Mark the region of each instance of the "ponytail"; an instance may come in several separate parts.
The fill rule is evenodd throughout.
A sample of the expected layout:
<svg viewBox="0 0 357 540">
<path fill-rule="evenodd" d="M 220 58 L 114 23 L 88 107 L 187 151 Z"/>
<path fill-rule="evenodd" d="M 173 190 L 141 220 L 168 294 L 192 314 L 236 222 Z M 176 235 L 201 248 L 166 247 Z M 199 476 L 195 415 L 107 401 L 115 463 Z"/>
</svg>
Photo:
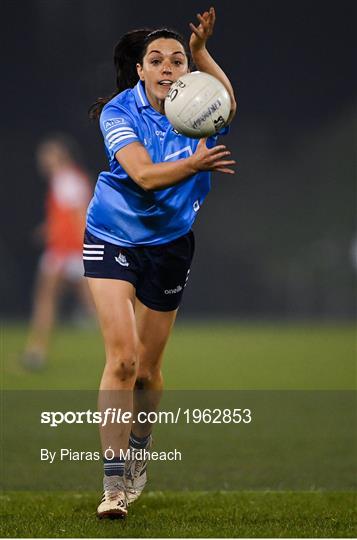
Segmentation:
<svg viewBox="0 0 357 540">
<path fill-rule="evenodd" d="M 150 33 L 151 29 L 139 29 L 126 33 L 114 47 L 113 56 L 116 73 L 116 85 L 117 89 L 109 97 L 99 97 L 93 105 L 89 109 L 89 117 L 94 120 L 98 119 L 105 104 L 109 102 L 114 96 L 127 89 L 135 86 L 139 79 L 136 68 L 136 64 L 142 60 L 142 54 L 145 44 L 145 39 Z"/>
</svg>

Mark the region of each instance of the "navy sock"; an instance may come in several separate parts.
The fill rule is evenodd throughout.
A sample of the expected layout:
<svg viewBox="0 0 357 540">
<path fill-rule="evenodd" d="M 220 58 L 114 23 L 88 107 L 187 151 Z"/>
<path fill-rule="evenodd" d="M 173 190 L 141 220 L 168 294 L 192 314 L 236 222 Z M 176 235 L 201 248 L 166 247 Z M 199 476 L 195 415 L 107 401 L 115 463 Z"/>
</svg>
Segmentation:
<svg viewBox="0 0 357 540">
<path fill-rule="evenodd" d="M 124 470 L 125 462 L 124 460 L 119 458 L 120 457 L 114 457 L 113 459 L 109 460 L 103 457 L 104 470 L 104 474 L 107 476 L 123 476 L 124 474 Z"/>
<path fill-rule="evenodd" d="M 131 432 L 129 439 L 129 443 L 130 447 L 137 449 L 142 449 L 146 448 L 151 437 L 151 434 L 148 435 L 144 437 L 139 437 L 134 434 Z"/>
</svg>

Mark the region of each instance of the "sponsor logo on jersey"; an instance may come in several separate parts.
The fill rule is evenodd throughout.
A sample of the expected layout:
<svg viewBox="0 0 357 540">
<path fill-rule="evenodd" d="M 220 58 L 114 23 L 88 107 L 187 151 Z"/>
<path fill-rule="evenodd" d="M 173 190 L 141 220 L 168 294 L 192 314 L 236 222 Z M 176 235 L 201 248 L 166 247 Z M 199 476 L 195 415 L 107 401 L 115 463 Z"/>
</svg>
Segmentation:
<svg viewBox="0 0 357 540">
<path fill-rule="evenodd" d="M 122 266 L 127 267 L 129 266 L 129 262 L 127 261 L 126 257 L 123 253 L 119 252 L 118 257 L 115 257 L 116 262 L 117 262 Z"/>
<path fill-rule="evenodd" d="M 105 131 L 107 131 L 113 127 L 120 124 L 124 124 L 125 123 L 125 119 L 123 118 L 114 118 L 116 119 L 111 119 L 104 122 L 104 127 Z"/>
</svg>

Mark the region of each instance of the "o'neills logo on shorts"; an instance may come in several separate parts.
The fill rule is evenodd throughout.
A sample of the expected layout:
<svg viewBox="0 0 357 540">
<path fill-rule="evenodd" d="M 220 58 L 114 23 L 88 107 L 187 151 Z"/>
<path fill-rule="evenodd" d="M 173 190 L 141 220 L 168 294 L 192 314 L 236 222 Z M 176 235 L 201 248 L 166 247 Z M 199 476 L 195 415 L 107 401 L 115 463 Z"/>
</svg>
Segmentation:
<svg viewBox="0 0 357 540">
<path fill-rule="evenodd" d="M 180 285 L 179 284 L 176 288 L 172 289 L 166 289 L 164 292 L 165 296 L 166 295 L 176 294 L 182 291 L 183 287 Z"/>
</svg>

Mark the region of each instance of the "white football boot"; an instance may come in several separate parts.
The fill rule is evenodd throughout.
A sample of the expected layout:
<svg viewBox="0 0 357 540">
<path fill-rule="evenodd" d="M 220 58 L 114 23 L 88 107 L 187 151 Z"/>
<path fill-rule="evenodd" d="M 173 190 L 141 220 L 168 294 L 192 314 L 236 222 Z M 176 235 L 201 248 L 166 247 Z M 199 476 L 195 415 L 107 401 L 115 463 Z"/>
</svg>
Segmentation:
<svg viewBox="0 0 357 540">
<path fill-rule="evenodd" d="M 125 518 L 127 514 L 127 501 L 125 491 L 125 481 L 123 476 L 104 476 L 103 483 L 103 495 L 100 503 L 97 509 L 97 518 L 103 518 L 107 517 L 112 519 L 119 518 Z"/>
<path fill-rule="evenodd" d="M 147 482 L 147 471 L 146 473 L 148 459 L 131 459 L 125 461 L 125 479 L 126 495 L 128 504 L 133 503 L 141 494 Z M 152 444 L 152 438 L 151 436 L 144 450 L 149 450 Z M 133 453 L 137 452 L 140 458 L 141 449 L 135 449 L 129 446 L 129 448 Z"/>
</svg>

